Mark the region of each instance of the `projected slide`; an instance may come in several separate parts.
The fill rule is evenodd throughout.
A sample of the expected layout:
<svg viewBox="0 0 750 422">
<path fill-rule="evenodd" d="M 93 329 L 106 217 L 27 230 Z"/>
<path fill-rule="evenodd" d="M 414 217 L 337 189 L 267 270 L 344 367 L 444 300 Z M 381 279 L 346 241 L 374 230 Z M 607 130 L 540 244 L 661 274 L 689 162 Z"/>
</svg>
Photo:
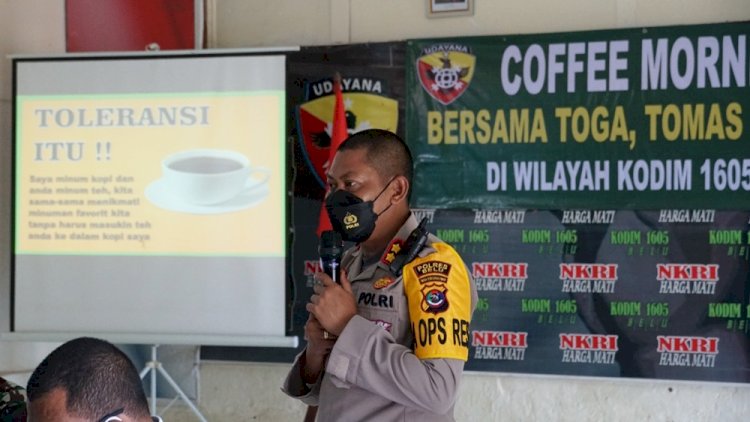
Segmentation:
<svg viewBox="0 0 750 422">
<path fill-rule="evenodd" d="M 215 336 L 231 336 L 231 344 L 243 343 L 249 337 L 285 339 L 286 213 L 285 57 L 280 54 L 199 54 L 182 56 L 82 57 L 15 59 L 14 206 L 13 331 L 28 333 L 114 333 L 200 336 L 202 344 L 216 344 Z"/>
<path fill-rule="evenodd" d="M 117 96 L 46 97 L 20 96 L 17 122 L 20 139 L 17 167 L 18 222 L 21 229 L 17 233 L 18 251 L 24 253 L 56 253 L 61 252 L 189 254 L 265 254 L 282 255 L 283 209 L 284 158 L 278 142 L 284 98 L 278 93 L 251 92 L 220 95 L 208 93 L 173 95 L 156 94 Z M 252 235 L 237 229 L 251 225 L 255 228 Z"/>
</svg>

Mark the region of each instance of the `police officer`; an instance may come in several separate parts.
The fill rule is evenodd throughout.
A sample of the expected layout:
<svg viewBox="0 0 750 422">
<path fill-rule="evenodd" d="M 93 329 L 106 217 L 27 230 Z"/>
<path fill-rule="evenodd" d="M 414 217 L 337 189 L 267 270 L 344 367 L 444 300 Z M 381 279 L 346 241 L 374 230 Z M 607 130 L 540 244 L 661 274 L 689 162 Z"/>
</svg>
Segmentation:
<svg viewBox="0 0 750 422">
<path fill-rule="evenodd" d="M 408 207 L 412 170 L 412 159 L 407 146 L 398 136 L 385 130 L 371 129 L 353 135 L 340 146 L 327 173 L 328 187 L 326 206 L 333 227 L 344 239 L 357 243 L 343 256 L 341 284 L 336 284 L 324 273 L 317 273 L 313 294 L 307 306 L 310 316 L 305 328 L 306 348 L 297 358 L 284 383 L 283 390 L 289 395 L 319 408 L 318 421 L 453 421 L 453 410 L 464 364 L 468 357 L 469 323 L 477 301 L 476 289 L 465 265 L 454 249 L 434 236 L 423 231 Z"/>
</svg>

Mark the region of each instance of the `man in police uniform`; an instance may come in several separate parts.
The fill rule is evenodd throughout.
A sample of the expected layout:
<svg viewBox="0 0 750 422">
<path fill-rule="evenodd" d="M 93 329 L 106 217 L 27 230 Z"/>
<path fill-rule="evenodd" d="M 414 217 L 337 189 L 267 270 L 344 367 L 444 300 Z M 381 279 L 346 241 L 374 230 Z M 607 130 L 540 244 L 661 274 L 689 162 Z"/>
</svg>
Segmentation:
<svg viewBox="0 0 750 422">
<path fill-rule="evenodd" d="M 477 301 L 476 289 L 465 265 L 454 249 L 434 236 L 422 232 L 408 205 L 412 171 L 412 160 L 408 148 L 399 137 L 388 131 L 373 129 L 352 135 L 340 146 L 327 174 L 328 190 L 326 205 L 333 227 L 343 238 L 357 244 L 343 256 L 341 284 L 336 284 L 324 273 L 317 273 L 313 294 L 307 306 L 310 316 L 305 328 L 306 348 L 298 357 L 284 384 L 284 392 L 310 405 L 319 405 L 319 421 L 453 421 L 453 410 L 464 364 L 468 357 L 469 323 Z"/>
</svg>

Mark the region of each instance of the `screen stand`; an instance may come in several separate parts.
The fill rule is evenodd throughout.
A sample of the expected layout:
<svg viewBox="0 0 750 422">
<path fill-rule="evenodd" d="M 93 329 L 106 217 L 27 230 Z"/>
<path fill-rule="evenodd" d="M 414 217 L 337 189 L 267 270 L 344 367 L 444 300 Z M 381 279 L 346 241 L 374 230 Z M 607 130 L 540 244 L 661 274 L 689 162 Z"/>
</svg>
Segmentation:
<svg viewBox="0 0 750 422">
<path fill-rule="evenodd" d="M 187 404 L 195 415 L 199 418 L 201 422 L 207 422 L 206 418 L 201 413 L 195 405 L 168 373 L 157 359 L 157 352 L 158 344 L 151 345 L 151 360 L 147 362 L 145 367 L 140 373 L 140 378 L 144 379 L 147 374 L 151 371 L 150 386 L 150 411 L 152 415 L 156 416 L 156 379 L 157 371 L 161 374 L 176 392 L 181 399 Z"/>
</svg>

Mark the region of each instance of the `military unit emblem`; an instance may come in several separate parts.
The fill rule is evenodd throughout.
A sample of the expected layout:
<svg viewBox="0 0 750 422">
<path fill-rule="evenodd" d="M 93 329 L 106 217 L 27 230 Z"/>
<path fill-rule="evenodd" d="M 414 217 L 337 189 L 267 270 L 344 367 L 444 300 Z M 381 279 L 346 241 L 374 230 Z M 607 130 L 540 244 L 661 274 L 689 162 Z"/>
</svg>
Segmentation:
<svg viewBox="0 0 750 422">
<path fill-rule="evenodd" d="M 335 99 L 332 82 L 329 78 L 306 84 L 305 101 L 297 107 L 297 126 L 299 138 L 305 158 L 321 187 L 325 186 L 325 166 L 329 156 Z M 385 86 L 383 81 L 368 77 L 350 78 L 344 77 L 342 81 L 342 90 L 344 101 L 348 135 L 367 129 L 374 128 L 386 129 L 395 132 L 398 125 L 398 101 L 384 96 Z"/>
<path fill-rule="evenodd" d="M 471 54 L 468 47 L 455 44 L 438 44 L 425 49 L 424 54 L 417 61 L 417 70 L 420 82 L 424 89 L 435 99 L 444 105 L 450 104 L 462 95 L 468 87 L 472 78 L 475 67 L 475 56 Z"/>
</svg>

